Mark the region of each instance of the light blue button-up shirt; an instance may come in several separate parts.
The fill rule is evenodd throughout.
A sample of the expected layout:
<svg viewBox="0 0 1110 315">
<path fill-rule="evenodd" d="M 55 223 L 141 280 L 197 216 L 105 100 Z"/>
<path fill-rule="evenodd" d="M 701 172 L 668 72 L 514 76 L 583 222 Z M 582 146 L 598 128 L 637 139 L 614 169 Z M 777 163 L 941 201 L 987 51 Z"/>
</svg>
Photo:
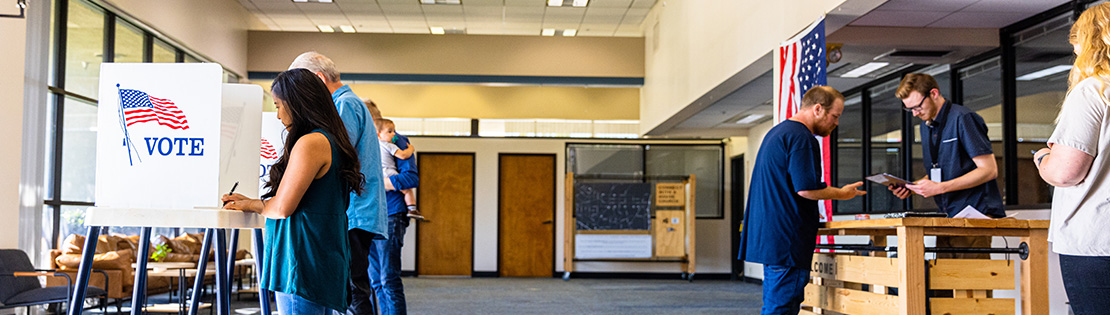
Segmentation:
<svg viewBox="0 0 1110 315">
<path fill-rule="evenodd" d="M 348 85 L 344 85 L 332 93 L 333 100 L 344 123 L 353 146 L 359 158 L 361 171 L 365 178 L 363 194 L 351 193 L 349 205 L 346 212 L 348 217 L 348 229 L 360 229 L 373 233 L 382 238 L 387 238 L 386 227 L 386 202 L 380 151 L 377 133 L 371 114 L 361 99 L 355 95 Z"/>
</svg>

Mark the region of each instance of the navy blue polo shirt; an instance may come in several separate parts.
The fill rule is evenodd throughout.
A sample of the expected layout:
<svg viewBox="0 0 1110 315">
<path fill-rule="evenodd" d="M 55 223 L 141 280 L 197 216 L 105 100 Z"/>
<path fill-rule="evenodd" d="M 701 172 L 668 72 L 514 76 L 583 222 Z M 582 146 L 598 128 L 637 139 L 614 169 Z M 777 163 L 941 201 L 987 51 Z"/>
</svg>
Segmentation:
<svg viewBox="0 0 1110 315">
<path fill-rule="evenodd" d="M 961 176 L 977 168 L 972 158 L 992 153 L 991 143 L 988 137 L 988 129 L 981 116 L 963 106 L 946 101 L 931 124 L 921 123 L 921 129 L 924 167 L 927 175 L 934 166 L 941 169 L 942 179 L 930 178 L 931 181 L 940 182 L 950 180 Z M 996 180 L 993 179 L 978 186 L 935 196 L 934 200 L 940 209 L 952 217 L 969 205 L 988 216 L 999 218 L 1005 216 L 1002 200 Z"/>
<path fill-rule="evenodd" d="M 801 197 L 797 192 L 822 189 L 828 186 L 820 180 L 820 147 L 815 137 L 804 124 L 787 119 L 771 129 L 764 138 L 757 155 L 751 179 L 749 198 L 744 220 L 738 259 L 762 264 L 788 266 L 809 270 L 814 250 L 819 221 L 818 201 Z"/>
</svg>

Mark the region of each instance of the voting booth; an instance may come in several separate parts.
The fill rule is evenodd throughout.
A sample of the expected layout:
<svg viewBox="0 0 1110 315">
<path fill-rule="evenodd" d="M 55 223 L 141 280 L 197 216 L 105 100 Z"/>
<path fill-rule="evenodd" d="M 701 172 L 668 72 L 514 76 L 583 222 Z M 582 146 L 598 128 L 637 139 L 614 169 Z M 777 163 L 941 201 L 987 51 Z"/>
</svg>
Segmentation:
<svg viewBox="0 0 1110 315">
<path fill-rule="evenodd" d="M 262 229 L 266 221 L 259 214 L 221 209 L 220 195 L 233 191 L 257 199 L 259 169 L 255 165 L 259 160 L 261 146 L 262 88 L 256 85 L 224 84 L 221 65 L 211 63 L 189 64 L 107 63 L 101 65 L 98 111 L 95 206 L 86 210 L 84 221 L 89 228 L 84 249 L 93 248 L 103 226 L 142 227 L 135 277 L 132 314 L 141 313 L 145 307 L 146 275 L 151 227 L 206 228 L 189 314 L 196 314 L 210 244 L 214 244 L 216 256 L 217 309 L 219 314 L 229 314 L 230 271 L 235 263 L 229 256 L 236 248 L 237 229 L 254 229 L 255 251 L 262 252 Z M 94 250 L 84 250 L 70 305 L 79 305 L 84 298 Z M 80 314 L 81 307 L 70 307 L 70 314 Z M 268 293 L 260 290 L 260 301 L 268 300 Z M 232 242 L 227 241 L 226 229 L 232 229 Z M 263 310 L 268 313 L 269 303 L 262 303 Z"/>
</svg>

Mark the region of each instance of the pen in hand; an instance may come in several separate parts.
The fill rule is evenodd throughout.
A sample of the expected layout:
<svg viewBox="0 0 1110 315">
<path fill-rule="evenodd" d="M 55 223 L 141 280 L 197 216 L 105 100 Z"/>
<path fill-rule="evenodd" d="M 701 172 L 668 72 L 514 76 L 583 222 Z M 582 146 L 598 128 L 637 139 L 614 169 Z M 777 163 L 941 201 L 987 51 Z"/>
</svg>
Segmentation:
<svg viewBox="0 0 1110 315">
<path fill-rule="evenodd" d="M 233 194 L 239 183 L 237 180 L 233 185 L 233 186 L 228 194 L 229 196 Z M 229 202 L 227 201 L 226 200 L 223 204 L 225 205 Z"/>
</svg>

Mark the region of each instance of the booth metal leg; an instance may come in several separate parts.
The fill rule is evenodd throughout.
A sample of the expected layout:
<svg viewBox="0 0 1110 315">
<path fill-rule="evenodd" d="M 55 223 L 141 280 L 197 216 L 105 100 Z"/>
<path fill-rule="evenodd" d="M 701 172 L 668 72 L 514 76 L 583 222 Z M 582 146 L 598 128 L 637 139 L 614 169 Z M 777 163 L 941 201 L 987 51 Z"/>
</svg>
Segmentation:
<svg viewBox="0 0 1110 315">
<path fill-rule="evenodd" d="M 225 229 L 216 229 L 216 270 L 217 310 L 217 314 L 224 315 L 230 314 L 230 309 L 229 305 L 230 299 L 230 295 L 228 291 L 229 279 L 226 267 L 228 259 L 228 251 L 227 234 Z"/>
<path fill-rule="evenodd" d="M 95 253 L 95 249 L 101 226 L 89 226 L 88 228 L 81 261 L 80 262 L 76 282 L 69 303 L 68 315 L 79 315 L 82 309 L 88 283 L 90 271 Z"/>
<path fill-rule="evenodd" d="M 205 274 L 213 231 L 212 229 L 206 229 L 205 232 L 198 264 L 193 287 L 192 296 L 190 300 L 190 305 L 188 311 L 188 315 L 196 315 L 198 311 Z"/>
<path fill-rule="evenodd" d="M 262 286 L 262 282 L 264 263 L 264 250 L 263 229 L 254 229 L 254 243 L 256 267 L 256 275 L 258 283 L 258 295 L 260 304 L 261 314 L 267 315 L 271 314 L 270 303 L 270 293 Z"/>
<path fill-rule="evenodd" d="M 141 230 L 138 249 L 139 253 L 136 257 L 137 266 L 135 270 L 136 273 L 133 288 L 133 292 L 131 314 L 136 315 L 141 314 L 146 304 L 146 299 L 147 262 L 150 256 L 149 252 L 151 227 L 143 227 Z"/>
<path fill-rule="evenodd" d="M 235 254 L 238 249 L 237 248 L 239 236 L 239 229 L 231 229 L 231 239 L 229 244 L 228 257 L 226 266 L 226 270 L 228 277 L 228 281 L 226 282 L 228 295 L 230 296 L 232 285 L 232 278 L 231 278 L 234 273 L 235 267 Z"/>
</svg>

